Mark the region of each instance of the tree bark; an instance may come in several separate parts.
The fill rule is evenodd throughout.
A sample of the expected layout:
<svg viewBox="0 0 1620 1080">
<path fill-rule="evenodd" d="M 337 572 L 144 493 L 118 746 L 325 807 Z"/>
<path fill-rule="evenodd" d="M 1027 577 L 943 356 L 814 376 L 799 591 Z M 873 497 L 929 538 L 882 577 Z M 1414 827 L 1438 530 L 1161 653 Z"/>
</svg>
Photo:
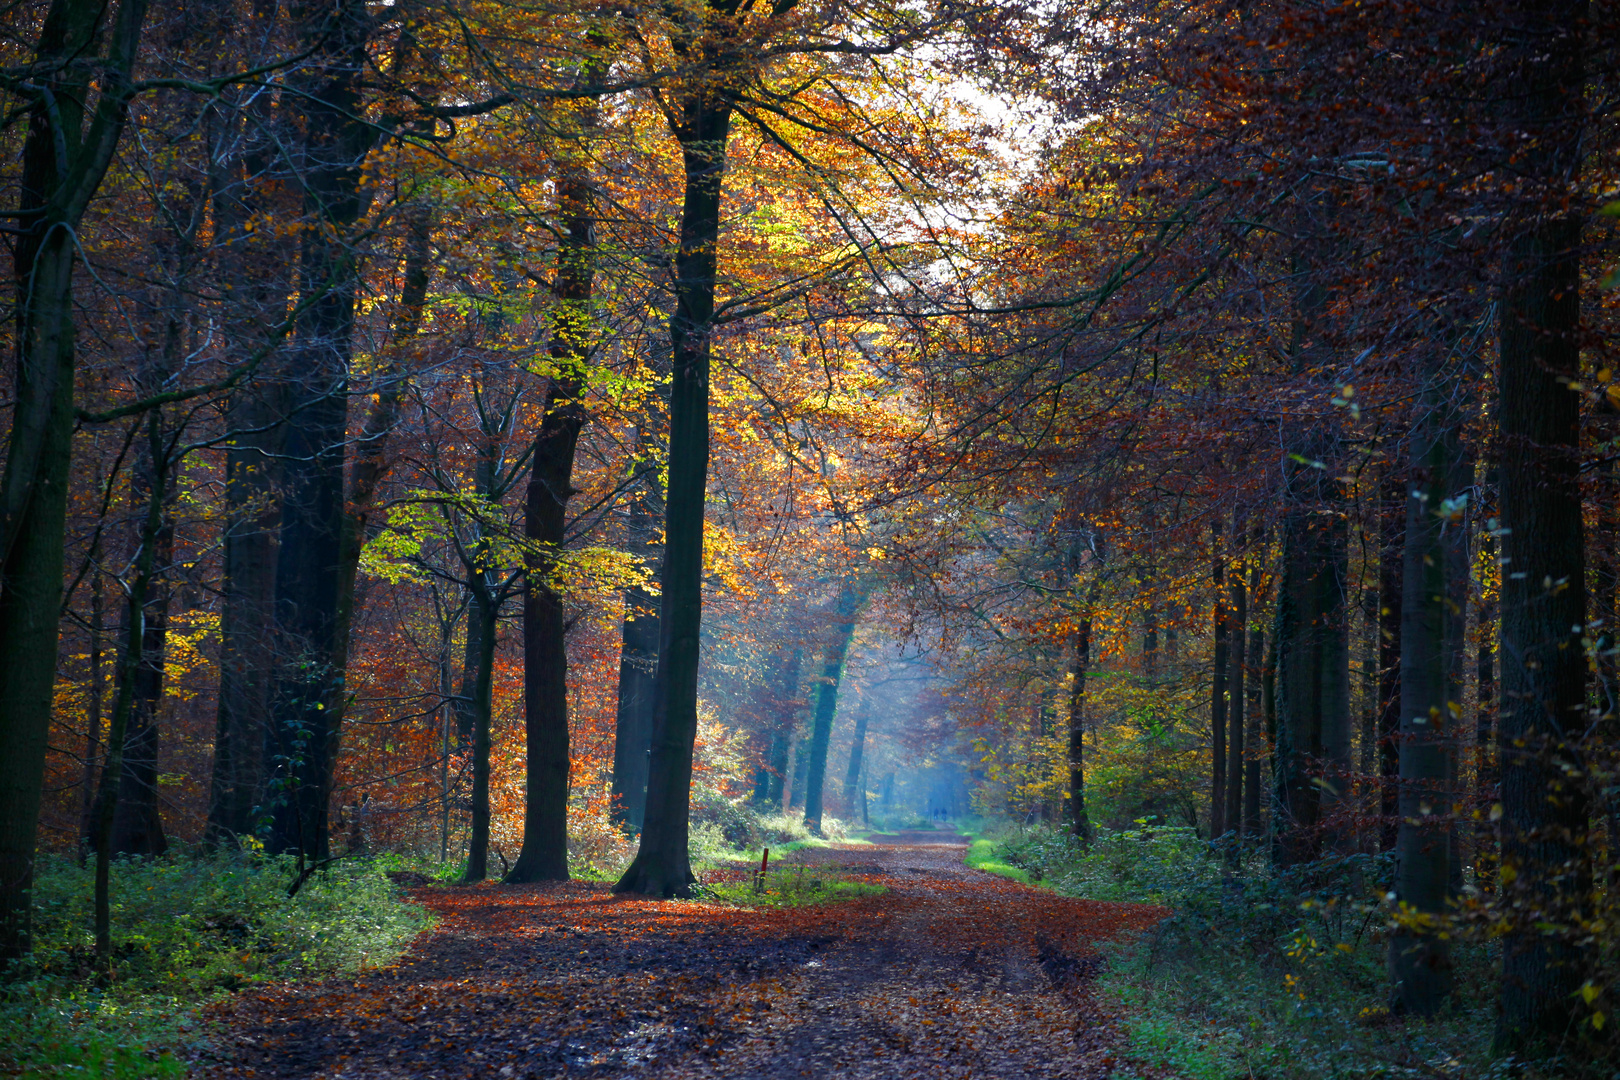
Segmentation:
<svg viewBox="0 0 1620 1080">
<path fill-rule="evenodd" d="M 1242 836 L 1243 826 L 1246 702 L 1246 687 L 1248 595 L 1242 562 L 1234 564 L 1230 589 L 1229 621 L 1229 649 L 1228 724 L 1225 813 L 1224 820 L 1225 830 Z M 1233 538 L 1241 538 L 1243 534 L 1241 518 L 1234 520 Z"/>
<path fill-rule="evenodd" d="M 1410 435 L 1411 462 L 1404 538 L 1399 762 L 1399 820 L 1395 893 L 1404 910 L 1430 917 L 1443 911 L 1450 897 L 1451 823 L 1451 744 L 1450 614 L 1452 560 L 1447 557 L 1449 519 L 1443 508 L 1453 493 L 1457 451 L 1453 430 L 1432 387 Z M 1393 1006 L 1396 1011 L 1426 1017 L 1436 1013 L 1452 992 L 1453 973 L 1446 939 L 1404 924 L 1391 934 L 1387 963 L 1394 986 Z"/>
<path fill-rule="evenodd" d="M 1588 960 L 1578 946 L 1532 924 L 1542 911 L 1568 913 L 1591 902 L 1587 794 L 1574 777 L 1583 767 L 1578 741 L 1586 724 L 1585 657 L 1580 641 L 1586 613 L 1583 521 L 1578 469 L 1581 452 L 1579 395 L 1568 385 L 1580 378 L 1580 219 L 1560 208 L 1579 171 L 1584 127 L 1585 45 L 1588 5 L 1582 0 L 1511 5 L 1502 43 L 1508 77 L 1503 96 L 1507 120 L 1520 138 L 1506 169 L 1529 194 L 1507 223 L 1512 239 L 1504 257 L 1502 294 L 1498 309 L 1499 381 L 1499 498 L 1503 526 L 1498 757 L 1502 803 L 1500 883 L 1506 908 L 1539 913 L 1513 922 L 1503 941 L 1503 967 L 1496 1039 L 1498 1052 L 1538 1053 L 1566 1032 Z"/>
<path fill-rule="evenodd" d="M 666 551 L 662 577 L 657 705 L 654 716 L 645 823 L 638 855 L 614 887 L 616 891 L 667 897 L 688 895 L 693 882 L 688 851 L 690 779 L 697 726 L 697 692 L 702 604 L 703 527 L 709 447 L 709 359 L 713 321 L 722 182 L 733 109 L 717 84 L 691 87 L 679 102 L 675 134 L 682 150 L 685 185 L 680 234 L 674 261 L 676 309 L 670 323 L 673 361 L 665 535 Z"/>
<path fill-rule="evenodd" d="M 1281 866 L 1293 865 L 1315 859 L 1327 841 L 1326 824 L 1348 780 L 1349 753 L 1348 642 L 1345 588 L 1348 555 L 1346 529 L 1338 511 L 1339 490 L 1328 469 L 1295 463 L 1288 468 L 1289 484 L 1283 527 L 1283 562 L 1276 620 L 1276 789 L 1274 801 L 1273 858 Z"/>
<path fill-rule="evenodd" d="M 588 416 L 582 401 L 589 359 L 595 254 L 593 195 L 583 162 L 567 164 L 558 182 L 559 208 L 563 222 L 553 286 L 557 304 L 549 352 L 555 371 L 548 387 L 540 429 L 535 438 L 526 502 L 525 533 L 534 553 L 527 562 L 523 622 L 525 669 L 526 798 L 523 846 L 505 881 L 567 880 L 567 804 L 570 772 L 566 632 L 562 597 L 552 577 L 566 538 L 566 505 L 573 493 L 572 476 L 579 434 Z M 594 127 L 594 110 L 587 110 L 584 127 Z"/>
<path fill-rule="evenodd" d="M 823 815 L 826 763 L 843 668 L 855 628 L 856 616 L 866 597 L 866 589 L 856 584 L 846 582 L 836 603 L 820 681 L 817 688 L 805 793 L 805 823 L 813 835 L 820 836 Z"/>
<path fill-rule="evenodd" d="M 343 0 L 335 10 L 308 4 L 298 11 L 304 37 L 314 51 L 303 104 L 304 135 L 299 154 L 307 215 L 319 226 L 307 232 L 300 255 L 300 289 L 313 298 L 299 318 L 287 370 L 295 377 L 283 450 L 284 476 L 275 600 L 279 668 L 273 683 L 267 752 L 272 773 L 267 851 L 297 854 L 301 866 L 328 858 L 330 799 L 346 694 L 340 619 L 345 502 L 344 477 L 348 385 L 358 286 L 358 255 L 350 245 L 350 232 L 364 211 L 361 166 L 374 138 L 360 99 L 370 21 L 362 3 Z"/>
<path fill-rule="evenodd" d="M 657 597 L 646 587 L 639 585 L 626 590 L 618 686 L 612 790 L 614 823 L 629 833 L 639 832 L 644 822 L 651 726 L 657 691 L 656 679 L 660 628 Z M 656 472 L 650 468 L 652 451 L 665 441 L 660 430 L 655 436 L 651 416 L 645 416 L 636 434 L 644 455 L 638 455 L 635 467 L 643 471 L 630 509 L 629 534 L 647 566 L 657 567 L 663 550 L 657 536 L 658 514 L 663 499 Z"/>
<path fill-rule="evenodd" d="M 46 747 L 52 705 L 62 595 L 64 537 L 74 422 L 75 343 L 73 271 L 78 223 L 102 181 L 123 132 L 133 91 L 130 77 L 147 11 L 147 0 L 123 0 L 110 28 L 104 26 L 108 7 L 99 0 L 54 0 L 46 13 L 34 53 L 37 81 L 22 85 L 30 100 L 19 197 L 19 232 L 11 249 L 18 300 L 14 310 L 16 355 L 10 438 L 0 488 L 0 961 L 25 955 L 31 947 L 31 896 Z M 86 117 L 84 104 L 93 71 L 100 89 L 94 113 Z M 85 62 L 103 39 L 107 50 L 95 62 Z"/>
<path fill-rule="evenodd" d="M 1380 554 L 1379 667 L 1379 710 L 1378 733 L 1380 792 L 1381 850 L 1394 851 L 1399 821 L 1399 762 L 1402 682 L 1401 669 L 1404 590 L 1404 554 L 1407 493 L 1404 468 L 1392 466 L 1393 474 L 1386 478 L 1382 492 Z"/>
<path fill-rule="evenodd" d="M 861 779 L 867 729 L 871 705 L 869 700 L 863 702 L 857 713 L 849 760 L 844 783 L 843 798 L 844 814 L 851 815 L 856 806 L 856 797 L 860 798 L 860 805 L 864 811 L 865 794 Z"/>
<path fill-rule="evenodd" d="M 1211 838 L 1219 837 L 1226 832 L 1226 815 L 1228 691 L 1228 668 L 1232 628 L 1225 595 L 1225 573 L 1224 554 L 1221 549 L 1221 523 L 1218 518 L 1212 525 L 1212 542 L 1215 549 L 1212 570 L 1212 584 L 1214 595 L 1213 634 L 1214 639 L 1213 674 L 1211 688 L 1210 720 L 1212 765 L 1210 811 Z"/>
</svg>

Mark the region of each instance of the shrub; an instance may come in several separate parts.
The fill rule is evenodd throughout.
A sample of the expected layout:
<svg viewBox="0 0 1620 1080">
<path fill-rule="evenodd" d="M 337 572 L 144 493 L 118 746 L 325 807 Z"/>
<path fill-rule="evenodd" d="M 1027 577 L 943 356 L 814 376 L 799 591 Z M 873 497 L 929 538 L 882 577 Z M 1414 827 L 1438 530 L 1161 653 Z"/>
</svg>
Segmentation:
<svg viewBox="0 0 1620 1080">
<path fill-rule="evenodd" d="M 35 950 L 0 996 L 0 1069 L 33 1075 L 118 1076 L 179 1075 L 172 1051 L 205 1035 L 195 1010 L 222 993 L 264 981 L 347 973 L 391 962 L 430 921 L 424 910 L 405 901 L 377 863 L 347 859 L 310 878 L 293 898 L 285 892 L 295 873 L 291 859 L 236 853 L 220 856 L 117 860 L 112 867 L 113 964 L 110 976 L 95 976 L 92 932 L 93 872 L 65 859 L 43 858 L 35 871 Z"/>
</svg>

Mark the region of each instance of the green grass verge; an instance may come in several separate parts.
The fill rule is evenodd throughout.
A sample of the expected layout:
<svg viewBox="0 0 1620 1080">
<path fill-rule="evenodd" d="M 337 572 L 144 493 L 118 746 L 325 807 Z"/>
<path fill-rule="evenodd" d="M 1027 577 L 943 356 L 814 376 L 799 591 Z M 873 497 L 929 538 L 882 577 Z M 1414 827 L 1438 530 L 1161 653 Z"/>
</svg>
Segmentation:
<svg viewBox="0 0 1620 1080">
<path fill-rule="evenodd" d="M 888 889 L 879 885 L 847 879 L 822 868 L 806 867 L 787 867 L 769 871 L 759 888 L 749 881 L 702 886 L 702 899 L 750 907 L 786 908 L 838 902 L 888 893 Z"/>
<path fill-rule="evenodd" d="M 157 860 L 119 860 L 112 872 L 113 965 L 110 976 L 98 976 L 93 967 L 92 872 L 67 860 L 42 859 L 35 878 L 34 952 L 0 988 L 0 1073 L 33 1077 L 128 1078 L 184 1076 L 187 1053 L 208 1042 L 200 1009 L 234 990 L 262 983 L 347 973 L 392 962 L 432 920 L 425 910 L 406 901 L 377 864 L 347 860 L 312 878 L 293 899 L 285 894 L 294 872 L 288 860 L 242 855 L 199 857 L 185 854 Z"/>
<path fill-rule="evenodd" d="M 997 843 L 993 840 L 982 837 L 972 839 L 964 859 L 965 864 L 970 868 L 1009 878 L 1027 885 L 1037 885 L 1026 871 L 999 860 L 996 853 Z"/>
</svg>

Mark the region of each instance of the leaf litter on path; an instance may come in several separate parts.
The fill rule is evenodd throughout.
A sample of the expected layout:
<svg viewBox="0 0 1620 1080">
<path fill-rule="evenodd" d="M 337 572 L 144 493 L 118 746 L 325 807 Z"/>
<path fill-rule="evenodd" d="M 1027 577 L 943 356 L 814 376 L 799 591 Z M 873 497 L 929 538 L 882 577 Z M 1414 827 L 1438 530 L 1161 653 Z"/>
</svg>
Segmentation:
<svg viewBox="0 0 1620 1080">
<path fill-rule="evenodd" d="M 1096 942 L 1150 927 L 1167 913 L 1156 907 L 1069 899 L 965 868 L 957 839 L 919 833 L 880 838 L 871 846 L 804 850 L 792 860 L 887 887 L 889 893 L 836 904 L 768 909 L 614 896 L 605 882 L 413 890 L 441 921 L 396 965 L 349 979 L 241 994 L 215 1011 L 224 1032 L 217 1059 L 199 1066 L 206 1076 L 267 1079 L 653 1077 L 663 1080 L 816 1077 L 1090 1078 L 1108 1076 L 1119 1037 L 1089 999 L 1087 977 L 1097 964 Z"/>
</svg>

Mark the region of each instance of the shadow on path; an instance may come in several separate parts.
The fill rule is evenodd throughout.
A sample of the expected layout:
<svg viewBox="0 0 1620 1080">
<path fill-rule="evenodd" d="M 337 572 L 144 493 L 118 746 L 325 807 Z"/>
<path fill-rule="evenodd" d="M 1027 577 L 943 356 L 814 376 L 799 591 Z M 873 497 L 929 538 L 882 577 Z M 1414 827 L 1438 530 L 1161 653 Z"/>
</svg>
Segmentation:
<svg viewBox="0 0 1620 1080">
<path fill-rule="evenodd" d="M 203 1070 L 216 1077 L 316 1078 L 629 1076 L 666 1078 L 907 1077 L 1100 1077 L 1108 1074 L 1115 1035 L 1090 1007 L 1085 983 L 1096 962 L 1095 942 L 1154 924 L 1165 912 L 1153 907 L 1066 899 L 964 867 L 965 838 L 919 832 L 872 838 L 873 844 L 805 850 L 787 858 L 887 886 L 888 894 L 844 903 L 785 910 L 756 910 L 693 902 L 663 902 L 613 896 L 605 883 L 417 889 L 413 894 L 442 920 L 396 965 L 345 981 L 284 987 L 239 996 L 220 1009 L 223 1058 Z"/>
</svg>

